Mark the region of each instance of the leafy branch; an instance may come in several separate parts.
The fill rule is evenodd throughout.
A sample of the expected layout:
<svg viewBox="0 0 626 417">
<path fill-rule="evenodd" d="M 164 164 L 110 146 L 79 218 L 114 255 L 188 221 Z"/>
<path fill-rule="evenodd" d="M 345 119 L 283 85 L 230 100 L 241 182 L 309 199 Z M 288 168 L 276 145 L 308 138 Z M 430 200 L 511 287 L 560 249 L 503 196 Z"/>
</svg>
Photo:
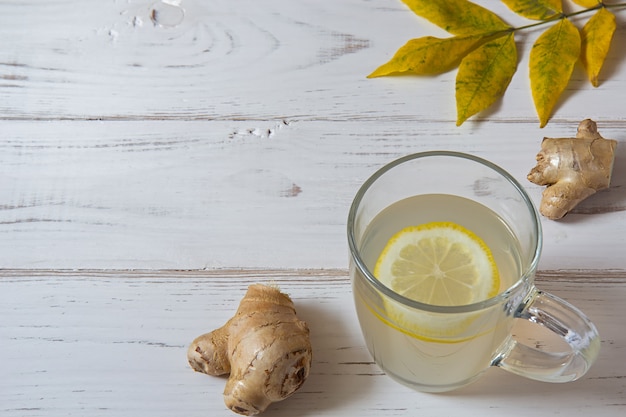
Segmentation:
<svg viewBox="0 0 626 417">
<path fill-rule="evenodd" d="M 529 61 L 529 74 L 531 91 L 541 128 L 547 124 L 559 99 L 569 82 L 576 62 L 581 62 L 593 87 L 599 86 L 599 75 L 609 50 L 616 27 L 616 18 L 612 10 L 626 9 L 626 3 L 609 3 L 597 0 L 570 0 L 584 9 L 569 14 L 564 12 L 562 0 L 501 0 L 507 7 L 520 16 L 538 22 L 518 27 L 512 27 L 494 13 L 468 0 L 402 0 L 413 12 L 439 26 L 453 36 L 445 38 L 428 36 L 410 40 L 398 50 L 391 60 L 377 68 L 368 78 L 402 74 L 436 75 L 458 68 L 456 82 L 457 126 L 476 114 L 488 108 L 503 95 L 517 69 L 517 49 L 514 37 L 516 32 L 533 28 L 542 25 L 550 25 L 536 40 L 530 52 Z M 585 14 L 593 14 L 580 30 L 571 22 L 571 18 Z"/>
</svg>

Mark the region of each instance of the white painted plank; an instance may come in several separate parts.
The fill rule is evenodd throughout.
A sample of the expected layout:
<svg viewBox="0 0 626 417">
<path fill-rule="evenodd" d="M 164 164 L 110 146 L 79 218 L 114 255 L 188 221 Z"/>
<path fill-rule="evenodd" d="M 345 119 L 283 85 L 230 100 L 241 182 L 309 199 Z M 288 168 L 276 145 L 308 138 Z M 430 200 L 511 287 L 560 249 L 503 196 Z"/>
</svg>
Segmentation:
<svg viewBox="0 0 626 417">
<path fill-rule="evenodd" d="M 419 122 L 435 120 L 455 121 L 454 90 L 454 71 L 438 77 L 424 78 L 404 77 L 369 80 L 364 77 L 391 57 L 408 39 L 429 35 L 444 37 L 447 33 L 413 14 L 401 1 L 330 0 L 202 1 L 115 0 L 70 2 L 61 0 L 5 1 L 0 5 L 0 38 L 8 40 L 0 51 L 0 116 L 13 119 L 141 119 L 146 118 L 221 119 L 274 119 L 279 117 L 310 119 L 404 119 Z M 618 29 L 597 90 L 590 86 L 579 67 L 554 116 L 556 120 L 579 120 L 585 117 L 623 120 L 621 91 L 626 91 L 626 69 L 622 60 L 626 44 L 625 12 L 618 13 Z M 536 120 L 528 85 L 528 53 L 540 30 L 517 34 L 520 65 L 503 101 L 478 119 L 494 120 Z M 478 0 L 515 26 L 531 22 L 516 16 L 500 2 Z"/>
<path fill-rule="evenodd" d="M 524 178 L 533 166 L 542 136 L 572 136 L 577 124 L 556 123 L 543 130 L 526 124 L 489 123 L 457 128 L 442 123 L 382 122 L 369 121 L 317 122 L 278 119 L 270 121 L 247 121 L 27 122 L 17 121 L 3 122 L 3 134 L 11 139 L 0 141 L 0 266 L 7 268 L 82 268 L 199 269 L 221 267 L 320 268 L 345 268 L 348 260 L 345 226 L 349 205 L 360 184 L 380 166 L 402 155 L 425 150 L 446 149 L 468 152 L 490 159 L 512 173 L 539 204 L 541 189 Z M 543 220 L 545 243 L 540 269 L 626 269 L 624 254 L 626 230 L 626 122 L 600 124 L 600 133 L 619 140 L 612 187 L 590 198 L 561 222 Z"/>
<path fill-rule="evenodd" d="M 574 303 L 588 314 L 600 329 L 602 348 L 598 361 L 583 379 L 570 384 L 549 384 L 529 381 L 494 368 L 474 385 L 450 394 L 432 395 L 414 392 L 399 385 L 381 373 L 364 348 L 353 309 L 349 283 L 345 271 L 214 271 L 199 272 L 11 271 L 0 271 L 0 413 L 7 417 L 29 417 L 54 415 L 133 416 L 232 416 L 222 403 L 223 378 L 214 378 L 193 372 L 186 362 L 186 348 L 194 337 L 221 325 L 234 311 L 247 286 L 255 282 L 274 282 L 293 297 L 299 315 L 310 325 L 314 355 L 311 375 L 300 391 L 286 401 L 273 405 L 267 416 L 314 415 L 318 416 L 445 415 L 484 416 L 526 416 L 530 414 L 545 416 L 617 416 L 625 412 L 626 364 L 623 360 L 626 340 L 622 325 L 625 314 L 626 276 L 622 273 L 607 274 L 600 271 L 564 275 L 557 271 L 540 277 L 538 286 Z"/>
</svg>

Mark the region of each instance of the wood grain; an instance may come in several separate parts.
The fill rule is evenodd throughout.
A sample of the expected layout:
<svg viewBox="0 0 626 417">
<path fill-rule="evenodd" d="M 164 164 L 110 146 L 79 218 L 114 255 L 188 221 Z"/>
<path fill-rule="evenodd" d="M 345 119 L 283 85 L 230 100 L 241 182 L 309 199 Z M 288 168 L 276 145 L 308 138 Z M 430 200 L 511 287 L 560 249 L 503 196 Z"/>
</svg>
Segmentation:
<svg viewBox="0 0 626 417">
<path fill-rule="evenodd" d="M 271 416 L 438 415 L 488 416 L 617 416 L 626 412 L 623 321 L 626 292 L 626 121 L 623 103 L 626 87 L 626 12 L 617 13 L 617 30 L 598 88 L 592 88 L 579 67 L 547 128 L 539 129 L 528 86 L 527 57 L 539 29 L 515 36 L 520 55 L 518 69 L 502 101 L 459 127 L 455 127 L 454 71 L 434 78 L 400 77 L 371 80 L 364 78 L 410 38 L 448 34 L 416 16 L 399 0 L 264 0 L 7 0 L 0 2 L 0 248 L 0 415 L 14 417 L 62 415 L 229 416 L 220 399 L 225 380 L 193 373 L 185 361 L 186 345 L 197 335 L 220 325 L 231 315 L 249 283 L 272 281 L 291 294 L 314 334 L 314 368 L 301 392 L 267 412 Z M 355 316 L 347 273 L 346 217 L 351 200 L 362 182 L 383 164 L 408 153 L 437 149 L 464 151 L 493 160 L 520 181 L 538 205 L 542 189 L 525 180 L 543 137 L 573 137 L 580 119 L 596 119 L 601 135 L 619 141 L 612 186 L 587 200 L 561 222 L 542 221 L 545 242 L 537 285 L 581 307 L 597 325 L 603 338 L 600 359 L 585 378 L 572 384 L 550 385 L 527 381 L 493 368 L 478 383 L 450 395 L 419 395 L 392 382 L 377 368 L 364 348 Z M 511 13 L 502 2 L 476 0 L 515 25 L 529 23 Z"/>
</svg>

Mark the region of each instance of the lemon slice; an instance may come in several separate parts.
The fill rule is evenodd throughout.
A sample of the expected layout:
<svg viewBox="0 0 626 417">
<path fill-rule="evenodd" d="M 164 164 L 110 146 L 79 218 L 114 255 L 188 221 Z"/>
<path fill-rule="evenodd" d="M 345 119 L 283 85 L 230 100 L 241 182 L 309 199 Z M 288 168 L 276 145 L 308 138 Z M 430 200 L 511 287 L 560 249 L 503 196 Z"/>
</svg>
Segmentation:
<svg viewBox="0 0 626 417">
<path fill-rule="evenodd" d="M 485 300 L 498 294 L 500 283 L 498 269 L 490 250 L 478 236 L 466 228 L 451 222 L 432 222 L 423 225 L 407 227 L 396 234 L 391 238 L 381 253 L 374 269 L 374 275 L 385 285 L 395 292 L 415 301 L 436 306 L 459 306 L 471 304 Z M 416 337 L 424 338 L 454 337 L 461 334 L 469 324 L 468 319 L 476 315 L 464 314 L 437 314 L 414 310 L 395 302 L 387 301 L 386 306 L 386 313 L 391 322 L 396 322 L 402 331 Z"/>
<path fill-rule="evenodd" d="M 470 304 L 484 300 L 496 295 L 499 288 L 498 270 L 490 250 L 487 246 L 477 235 L 460 225 L 450 222 L 434 222 L 417 226 L 407 227 L 392 237 L 383 250 L 375 266 L 374 275 L 383 283 L 396 292 L 406 297 L 422 303 L 441 306 L 456 306 Z"/>
</svg>

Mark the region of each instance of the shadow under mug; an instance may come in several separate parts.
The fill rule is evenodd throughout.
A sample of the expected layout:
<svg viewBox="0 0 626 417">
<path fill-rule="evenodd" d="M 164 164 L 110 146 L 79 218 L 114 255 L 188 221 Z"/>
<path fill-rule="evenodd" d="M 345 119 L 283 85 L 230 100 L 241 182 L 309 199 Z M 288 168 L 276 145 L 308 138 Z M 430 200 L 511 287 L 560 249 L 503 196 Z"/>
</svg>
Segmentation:
<svg viewBox="0 0 626 417">
<path fill-rule="evenodd" d="M 439 392 L 454 390 L 475 381 L 492 365 L 525 377 L 546 382 L 568 382 L 580 378 L 594 362 L 600 350 L 600 341 L 596 328 L 583 313 L 566 301 L 537 289 L 534 284 L 534 277 L 542 246 L 541 224 L 534 205 L 519 183 L 507 172 L 490 162 L 468 154 L 444 151 L 435 151 L 409 155 L 388 164 L 373 174 L 357 192 L 349 212 L 347 231 L 351 254 L 350 271 L 354 300 L 362 332 L 370 354 L 385 373 L 403 384 L 420 391 Z M 452 221 L 460 223 L 481 237 L 481 233 L 490 234 L 483 220 L 484 213 L 494 214 L 506 227 L 515 241 L 513 249 L 518 266 L 507 285 L 492 297 L 469 305 L 451 306 L 428 305 L 402 296 L 385 285 L 374 276 L 373 271 L 380 250 L 394 233 L 404 227 L 432 221 Z M 558 340 L 557 344 L 530 344 L 513 335 L 521 323 L 537 339 L 548 334 Z M 470 204 L 437 204 L 452 196 Z M 400 202 L 406 206 L 404 210 L 389 213 L 389 208 Z M 491 250 L 499 250 L 502 243 L 490 243 L 484 238 Z M 416 220 L 416 224 L 404 224 L 403 216 Z M 409 204 L 416 196 L 427 198 L 417 201 L 413 207 Z M 376 244 L 378 248 L 372 253 L 366 247 Z"/>
</svg>

